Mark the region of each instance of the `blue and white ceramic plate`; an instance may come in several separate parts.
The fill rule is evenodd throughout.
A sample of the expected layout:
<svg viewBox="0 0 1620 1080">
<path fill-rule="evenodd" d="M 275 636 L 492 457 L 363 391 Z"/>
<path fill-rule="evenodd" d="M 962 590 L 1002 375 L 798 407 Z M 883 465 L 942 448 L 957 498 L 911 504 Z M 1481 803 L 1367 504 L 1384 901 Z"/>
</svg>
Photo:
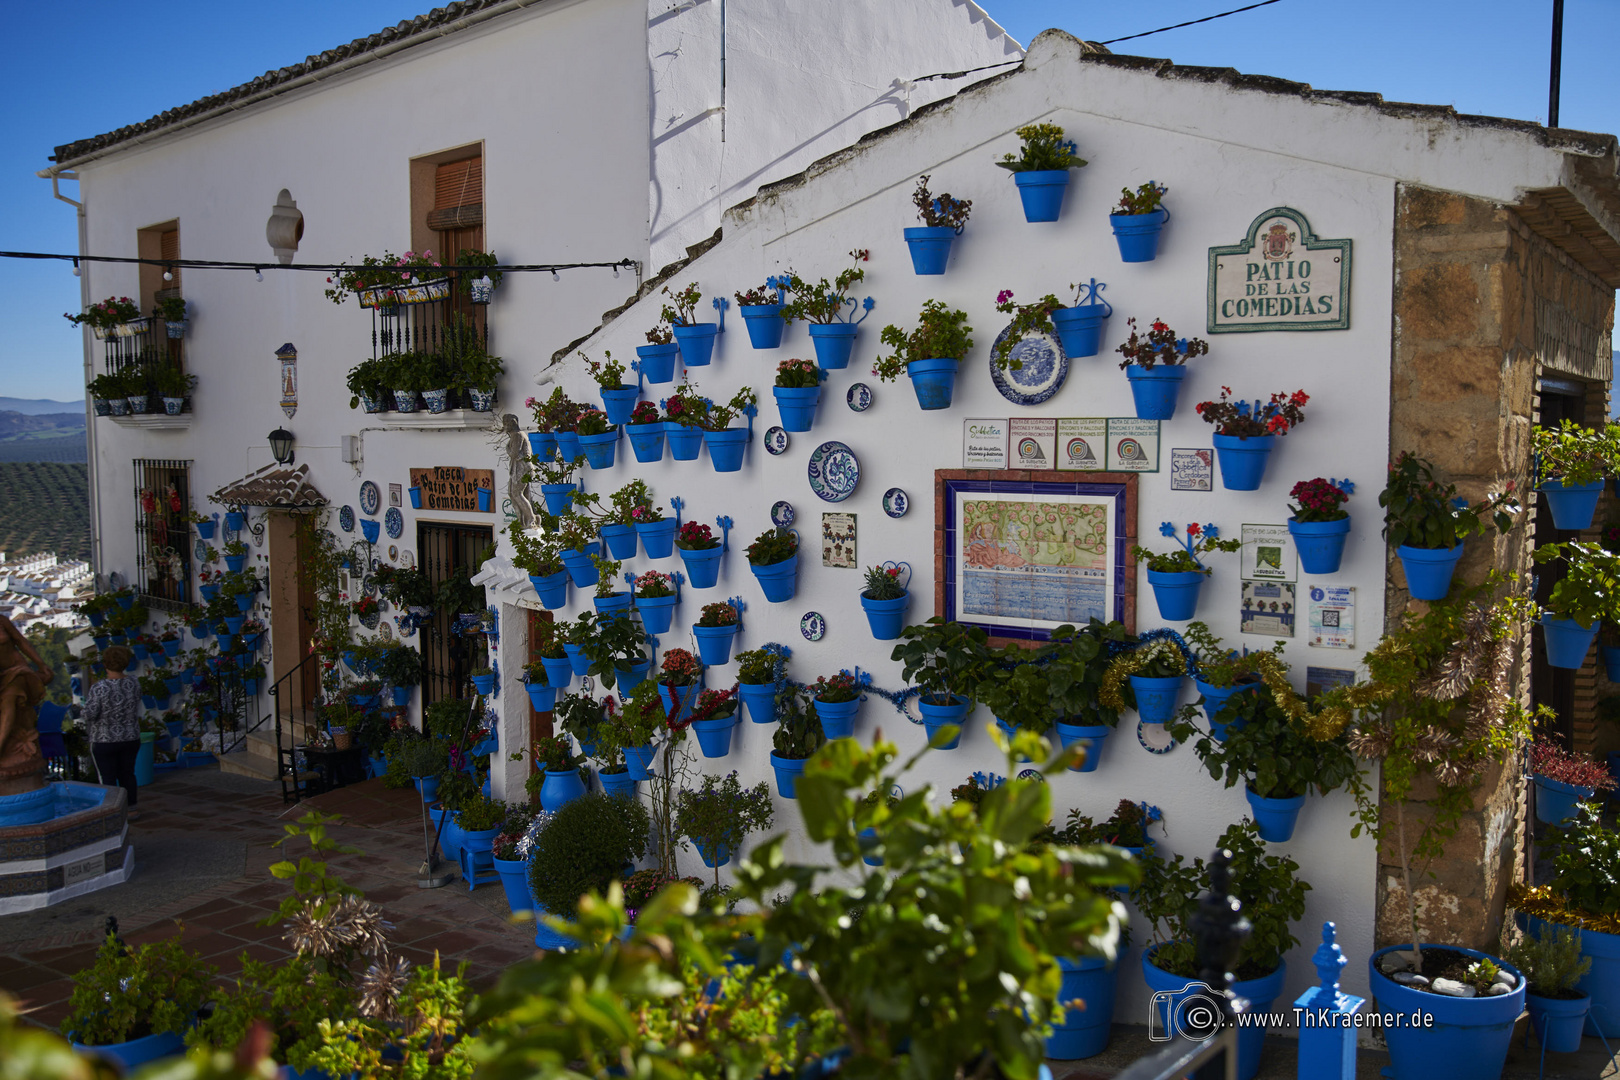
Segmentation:
<svg viewBox="0 0 1620 1080">
<path fill-rule="evenodd" d="M 780 500 L 771 505 L 771 519 L 777 528 L 786 528 L 792 525 L 796 518 L 796 513 L 792 505 L 784 500 Z"/>
<path fill-rule="evenodd" d="M 1175 749 L 1178 743 L 1168 732 L 1164 724 L 1148 724 L 1139 720 L 1137 731 L 1137 737 L 1140 745 L 1151 754 L 1164 755 Z"/>
<path fill-rule="evenodd" d="M 1068 374 L 1069 360 L 1056 336 L 1041 332 L 1028 333 L 1012 347 L 1011 359 L 1021 361 L 1020 369 L 1001 371 L 994 359 L 995 354 L 1012 332 L 1011 324 L 998 337 L 988 362 L 992 380 L 996 388 L 1007 400 L 1019 405 L 1035 405 L 1047 401 L 1061 388 Z"/>
<path fill-rule="evenodd" d="M 846 400 L 850 409 L 857 412 L 864 412 L 871 406 L 873 398 L 870 388 L 865 383 L 855 383 L 847 391 Z"/>
<path fill-rule="evenodd" d="M 360 488 L 359 499 L 361 511 L 368 516 L 375 516 L 380 508 L 380 492 L 376 483 L 370 480 L 363 482 Z"/>
<path fill-rule="evenodd" d="M 1034 780 L 1045 783 L 1047 778 L 1038 770 L 1033 768 L 1026 768 L 1018 773 L 1018 779 L 1025 780 Z"/>
<path fill-rule="evenodd" d="M 790 441 L 788 433 L 781 426 L 771 426 L 764 435 L 764 445 L 768 452 L 774 456 L 779 456 L 787 451 Z"/>
<path fill-rule="evenodd" d="M 386 512 L 384 523 L 387 534 L 390 538 L 397 539 L 403 534 L 403 516 L 399 507 L 389 507 Z"/>
<path fill-rule="evenodd" d="M 840 502 L 848 498 L 856 491 L 860 478 L 860 468 L 858 460 L 848 446 L 839 441 L 828 441 L 819 446 L 811 455 L 807 468 L 808 479 L 812 492 L 825 501 Z"/>
<path fill-rule="evenodd" d="M 378 588 L 374 574 L 367 573 L 364 577 L 362 583 L 362 591 L 364 596 L 368 597 L 372 597 L 376 596 Z"/>
<path fill-rule="evenodd" d="M 801 633 L 806 640 L 813 641 L 820 641 L 825 636 L 826 628 L 825 620 L 821 613 L 814 611 L 809 611 L 802 617 L 800 625 Z"/>
<path fill-rule="evenodd" d="M 353 509 L 349 505 L 345 505 L 340 509 L 339 518 L 339 526 L 345 532 L 352 532 L 355 524 L 355 517 Z"/>
<path fill-rule="evenodd" d="M 208 545 L 201 538 L 195 540 L 193 551 L 197 561 L 200 564 L 206 561 L 206 556 Z"/>
<path fill-rule="evenodd" d="M 883 497 L 883 508 L 886 514 L 892 518 L 900 518 L 906 515 L 909 508 L 909 497 L 902 489 L 895 487 L 887 490 Z"/>
</svg>

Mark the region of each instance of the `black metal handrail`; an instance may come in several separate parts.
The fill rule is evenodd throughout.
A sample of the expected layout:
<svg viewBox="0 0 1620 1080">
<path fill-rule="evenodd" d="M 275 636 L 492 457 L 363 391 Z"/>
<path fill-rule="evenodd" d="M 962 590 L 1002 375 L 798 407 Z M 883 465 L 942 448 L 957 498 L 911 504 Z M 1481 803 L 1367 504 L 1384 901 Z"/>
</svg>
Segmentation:
<svg viewBox="0 0 1620 1080">
<path fill-rule="evenodd" d="M 313 675 L 318 681 L 319 669 L 316 653 L 310 651 L 293 667 L 286 672 L 269 687 L 270 710 L 268 716 L 260 718 L 253 730 L 264 725 L 266 719 L 273 719 L 275 724 L 276 756 L 278 775 L 282 785 L 284 802 L 298 801 L 302 794 L 295 758 L 295 739 L 289 738 L 284 746 L 281 718 L 283 689 L 288 688 L 296 675 L 300 680 L 299 690 L 303 689 L 302 678 L 311 674 L 307 669 L 315 665 Z M 295 707 L 302 705 L 302 695 L 295 692 Z M 288 785 L 290 779 L 291 783 L 290 793 Z"/>
</svg>

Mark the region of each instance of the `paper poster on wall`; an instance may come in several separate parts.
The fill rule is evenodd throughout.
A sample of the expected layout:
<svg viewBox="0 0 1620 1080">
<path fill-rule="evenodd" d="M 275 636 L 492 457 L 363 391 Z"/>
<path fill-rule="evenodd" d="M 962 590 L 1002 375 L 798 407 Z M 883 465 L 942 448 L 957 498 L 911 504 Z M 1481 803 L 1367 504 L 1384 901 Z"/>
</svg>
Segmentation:
<svg viewBox="0 0 1620 1080">
<path fill-rule="evenodd" d="M 1308 644 L 1313 647 L 1347 649 L 1355 648 L 1355 587 L 1335 587 L 1311 585 L 1308 589 Z"/>
<path fill-rule="evenodd" d="M 1065 471 L 1105 471 L 1107 456 L 1107 420 L 1103 418 L 1059 418 L 1056 423 L 1057 469 Z"/>
<path fill-rule="evenodd" d="M 856 515 L 849 513 L 822 513 L 822 553 L 824 566 L 836 568 L 853 568 L 857 567 L 856 552 Z"/>
<path fill-rule="evenodd" d="M 1293 539 L 1286 525 L 1245 524 L 1241 528 L 1240 576 L 1246 580 L 1297 581 L 1297 557 Z"/>
<path fill-rule="evenodd" d="M 1015 467 L 1022 468 L 1048 470 L 1053 469 L 1056 455 L 1056 440 L 1057 420 L 1049 418 L 1014 417 L 1009 422 L 1009 431 L 1012 459 Z"/>
<path fill-rule="evenodd" d="M 965 419 L 963 433 L 963 467 L 969 469 L 985 469 L 1002 470 L 1007 468 L 1008 421 L 1004 419 Z"/>
<path fill-rule="evenodd" d="M 1308 666 L 1306 670 L 1306 698 L 1313 698 L 1337 686 L 1350 686 L 1356 682 L 1355 672 L 1350 670 Z"/>
<path fill-rule="evenodd" d="M 1201 491 L 1211 491 L 1213 476 L 1213 450 L 1205 448 L 1176 448 L 1171 450 L 1171 479 L 1170 486 L 1172 490 Z"/>
<path fill-rule="evenodd" d="M 1241 632 L 1277 638 L 1290 638 L 1294 636 L 1296 604 L 1295 586 L 1291 583 L 1244 580 L 1241 589 Z"/>
<path fill-rule="evenodd" d="M 1130 418 L 1109 418 L 1107 422 L 1108 430 L 1107 468 L 1112 471 L 1129 472 L 1159 472 L 1159 421 Z"/>
</svg>

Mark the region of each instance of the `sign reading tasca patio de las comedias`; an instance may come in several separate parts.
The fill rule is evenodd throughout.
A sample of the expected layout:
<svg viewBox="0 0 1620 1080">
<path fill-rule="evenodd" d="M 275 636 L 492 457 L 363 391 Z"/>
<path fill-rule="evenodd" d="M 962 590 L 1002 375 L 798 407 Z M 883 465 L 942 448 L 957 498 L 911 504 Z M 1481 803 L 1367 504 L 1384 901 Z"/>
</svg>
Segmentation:
<svg viewBox="0 0 1620 1080">
<path fill-rule="evenodd" d="M 1350 326 L 1351 239 L 1322 240 L 1316 237 L 1302 212 L 1286 207 L 1275 207 L 1254 218 L 1242 243 L 1209 248 L 1208 307 L 1208 333 L 1225 333 L 1273 331 L 1346 330 Z"/>
<path fill-rule="evenodd" d="M 478 492 L 481 488 L 491 490 L 491 506 L 482 512 L 491 512 L 493 508 L 493 470 L 445 466 L 428 468 L 413 468 L 409 470 L 411 486 L 421 488 L 421 509 L 466 512 L 480 512 Z"/>
</svg>

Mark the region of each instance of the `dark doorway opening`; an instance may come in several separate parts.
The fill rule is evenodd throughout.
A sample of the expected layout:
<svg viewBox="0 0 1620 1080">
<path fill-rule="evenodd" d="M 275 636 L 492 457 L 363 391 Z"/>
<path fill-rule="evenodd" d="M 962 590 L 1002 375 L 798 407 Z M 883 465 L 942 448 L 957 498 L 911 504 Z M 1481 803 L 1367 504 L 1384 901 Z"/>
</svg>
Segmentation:
<svg viewBox="0 0 1620 1080">
<path fill-rule="evenodd" d="M 436 604 L 434 615 L 421 627 L 422 685 L 424 707 L 442 699 L 461 697 L 469 692 L 469 672 L 482 661 L 482 643 L 453 632 L 455 616 L 460 613 Z M 483 552 L 493 541 L 492 527 L 482 526 L 419 523 L 417 527 L 418 565 L 437 589 L 453 577 L 477 572 Z"/>
</svg>

